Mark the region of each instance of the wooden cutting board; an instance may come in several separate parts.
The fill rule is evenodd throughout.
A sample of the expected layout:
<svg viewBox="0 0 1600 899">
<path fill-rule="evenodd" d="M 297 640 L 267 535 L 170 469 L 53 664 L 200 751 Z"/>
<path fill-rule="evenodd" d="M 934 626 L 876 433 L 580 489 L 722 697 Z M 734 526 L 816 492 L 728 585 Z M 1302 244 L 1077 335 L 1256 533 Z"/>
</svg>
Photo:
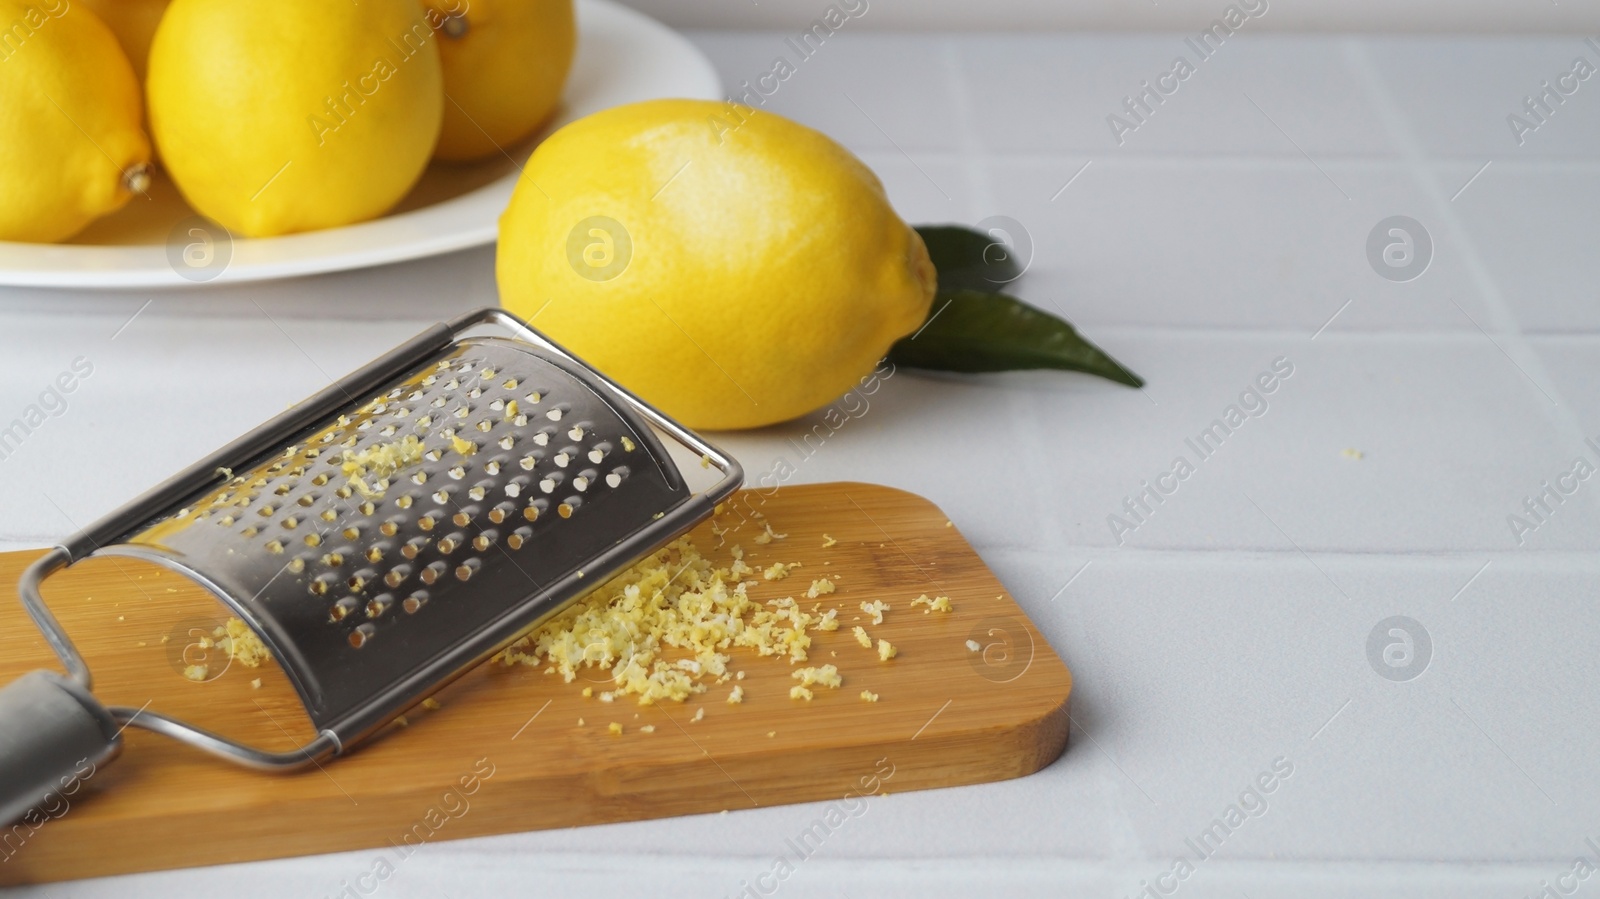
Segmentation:
<svg viewBox="0 0 1600 899">
<path fill-rule="evenodd" d="M 140 729 L 128 728 L 123 756 L 94 773 L 58 818 L 0 833 L 0 884 L 38 882 L 375 847 L 393 865 L 419 843 L 489 834 L 728 810 L 992 781 L 1028 775 L 1055 760 L 1066 747 L 1071 676 L 1065 666 L 944 514 L 921 497 L 871 484 L 835 483 L 740 494 L 732 508 L 759 508 L 784 539 L 757 546 L 758 522 L 727 511 L 717 521 L 731 530 L 720 549 L 708 523 L 693 534 L 700 551 L 721 566 L 738 543 L 752 566 L 801 562 L 793 576 L 754 587 L 757 600 L 804 594 L 813 577 L 834 580 L 838 591 L 819 600 L 844 623 L 837 632 L 814 634 L 808 665 L 837 664 L 845 683 L 808 701 L 789 699 L 790 663 L 736 648 L 732 667 L 747 676 L 675 704 L 602 703 L 581 693 L 608 689 L 602 675 L 569 684 L 528 666 L 485 665 L 437 693 L 439 708 L 419 708 L 350 755 L 295 775 L 269 775 L 242 770 Z M 292 749 L 312 733 L 287 679 L 274 666 L 230 668 L 200 684 L 178 673 L 203 653 L 194 639 L 227 617 L 220 604 L 176 574 L 126 559 L 89 560 L 46 581 L 45 597 L 89 661 L 102 702 L 164 711 L 267 749 Z M 14 583 L 35 553 L 0 553 L 0 684 L 38 667 L 59 667 L 14 597 Z M 859 622 L 900 649 L 887 663 L 858 644 L 849 629 Z M 926 614 L 909 601 L 920 594 L 950 596 L 953 612 Z M 869 599 L 890 603 L 883 625 L 873 626 L 858 606 Z M 742 704 L 726 703 L 732 682 L 745 688 Z M 880 695 L 876 704 L 859 698 L 863 689 Z"/>
</svg>

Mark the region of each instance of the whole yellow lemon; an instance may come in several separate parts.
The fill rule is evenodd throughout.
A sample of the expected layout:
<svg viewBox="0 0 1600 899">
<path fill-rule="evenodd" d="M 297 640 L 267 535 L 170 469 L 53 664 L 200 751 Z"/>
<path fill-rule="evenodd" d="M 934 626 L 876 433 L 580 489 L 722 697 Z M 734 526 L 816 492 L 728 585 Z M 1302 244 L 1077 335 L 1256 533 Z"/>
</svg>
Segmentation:
<svg viewBox="0 0 1600 899">
<path fill-rule="evenodd" d="M 418 0 L 363 0 L 359 3 L 318 0 L 174 0 L 163 17 L 150 51 L 147 87 L 152 129 L 164 164 L 187 201 L 198 211 L 238 234 L 264 236 L 334 227 L 380 216 L 402 198 L 424 171 L 439 132 L 444 97 L 436 39 Z"/>
<path fill-rule="evenodd" d="M 532 153 L 501 221 L 496 265 L 502 304 L 654 404 L 691 426 L 714 429 L 747 428 L 788 420 L 826 404 L 857 383 L 898 339 L 922 325 L 932 302 L 937 277 L 921 238 L 894 213 L 876 176 L 849 152 L 819 132 L 775 115 L 725 103 L 660 99 L 605 110 L 560 129 Z"/>
<path fill-rule="evenodd" d="M 439 42 L 446 98 L 443 124 L 435 155 L 442 160 L 465 161 L 495 155 L 531 136 L 556 110 L 575 53 L 576 31 L 572 0 L 429 0 L 429 17 L 440 34 Z"/>
<path fill-rule="evenodd" d="M 84 6 L 100 17 L 116 36 L 142 85 L 146 71 L 149 49 L 153 36 L 170 0 L 80 0 Z"/>
<path fill-rule="evenodd" d="M 109 28 L 88 10 L 70 8 L 68 0 L 33 2 L 0 0 L 0 135 L 0 241 L 54 242 L 71 236 L 93 220 L 117 209 L 148 185 L 149 142 L 142 129 L 140 92 L 132 68 Z"/>
</svg>

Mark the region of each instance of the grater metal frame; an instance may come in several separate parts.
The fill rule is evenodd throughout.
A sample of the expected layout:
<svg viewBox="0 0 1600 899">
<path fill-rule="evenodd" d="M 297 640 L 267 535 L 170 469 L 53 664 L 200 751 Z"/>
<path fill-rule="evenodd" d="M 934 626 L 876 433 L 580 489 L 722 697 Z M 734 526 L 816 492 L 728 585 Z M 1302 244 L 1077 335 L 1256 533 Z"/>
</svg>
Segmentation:
<svg viewBox="0 0 1600 899">
<path fill-rule="evenodd" d="M 388 382 L 482 326 L 499 326 L 513 337 L 550 353 L 580 372 L 600 392 L 722 473 L 716 484 L 685 499 L 645 527 L 594 556 L 590 568 L 613 573 L 694 527 L 743 484 L 743 470 L 737 461 L 700 436 L 676 422 L 518 318 L 498 308 L 482 308 L 434 326 L 233 441 L 51 549 L 24 572 L 18 587 L 21 601 L 74 682 L 86 692 L 92 688 L 92 674 L 71 639 L 42 600 L 41 587 L 50 574 L 97 554 L 119 554 L 112 545 L 176 504 L 227 479 L 222 471 L 241 467 L 349 405 L 357 398 Z M 475 668 L 536 624 L 537 620 L 512 628 L 513 622 L 498 622 L 461 647 L 436 658 L 369 698 L 359 712 L 321 730 L 312 741 L 292 751 L 270 752 L 252 747 L 146 708 L 113 706 L 106 709 L 120 727 L 135 726 L 156 732 L 242 766 L 269 771 L 294 771 L 338 754 L 391 721 L 393 700 L 426 688 L 436 688 Z M 560 597 L 556 610 L 597 582 L 581 583 L 582 573 L 559 580 L 523 601 L 526 606 L 539 597 Z M 193 579 L 234 611 L 244 611 L 236 599 L 180 566 L 179 572 Z"/>
</svg>

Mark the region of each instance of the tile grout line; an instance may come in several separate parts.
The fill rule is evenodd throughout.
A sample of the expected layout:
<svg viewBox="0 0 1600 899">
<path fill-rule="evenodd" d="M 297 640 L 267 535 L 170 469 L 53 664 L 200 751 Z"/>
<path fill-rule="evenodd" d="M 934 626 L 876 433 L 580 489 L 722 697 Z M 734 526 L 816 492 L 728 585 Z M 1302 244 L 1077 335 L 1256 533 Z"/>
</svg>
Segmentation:
<svg viewBox="0 0 1600 899">
<path fill-rule="evenodd" d="M 951 97 L 960 136 L 959 160 L 969 191 L 968 211 L 970 220 L 976 222 L 990 210 L 998 210 L 989 168 L 991 159 L 979 135 L 969 79 L 962 61 L 960 44 L 957 38 L 947 37 L 941 41 L 941 61 L 947 77 L 947 91 Z M 1116 790 L 1108 778 L 1099 799 L 1106 819 L 1110 853 L 1114 859 L 1131 861 L 1147 854 L 1147 848 L 1123 803 L 1116 800 Z M 1013 433 L 1017 433 L 1026 452 L 1038 461 L 1046 443 L 1033 415 L 1023 415 L 1024 425 L 1020 429 L 1013 425 Z M 1062 525 L 1050 509 L 1041 507 L 1037 494 L 1034 500 L 1050 546 L 1059 546 L 1068 544 Z M 1067 626 L 1085 638 L 1090 638 L 1076 616 L 1069 612 Z M 1029 399 L 1024 411 L 1036 411 L 1037 405 Z"/>
<path fill-rule="evenodd" d="M 979 137 L 968 78 L 960 56 L 961 50 L 956 38 L 948 37 L 941 40 L 941 65 L 946 77 L 946 91 L 951 100 L 960 142 L 957 158 L 961 166 L 970 195 L 966 210 L 968 219 L 975 222 L 985 214 L 984 210 L 995 208 L 993 189 L 986 162 L 986 151 Z"/>
<path fill-rule="evenodd" d="M 985 148 L 979 134 L 971 90 L 971 81 L 962 62 L 960 42 L 955 36 L 941 39 L 941 62 L 947 77 L 947 90 L 952 100 L 957 127 L 960 134 L 962 167 L 966 175 L 971 197 L 969 208 L 973 222 L 986 214 L 984 210 L 998 210 Z M 1023 449 L 1035 463 L 1042 463 L 1048 468 L 1047 441 L 1038 423 L 1041 416 L 1037 414 L 1008 416 L 1013 423 L 1013 432 L 1020 438 Z M 1052 546 L 1070 545 L 1063 525 L 1037 492 L 1033 498 L 1038 520 L 1043 524 L 1043 537 Z M 1011 408 L 1028 413 L 1040 413 L 1038 398 L 1031 395 L 1019 395 L 1007 403 Z M 1034 260 L 1029 259 L 1024 266 L 1025 272 Z M 1036 245 L 1033 249 L 1035 256 L 1039 249 Z"/>
<path fill-rule="evenodd" d="M 1071 164 L 1092 157 L 1103 166 L 1132 168 L 1236 167 L 1250 170 L 1269 169 L 1295 172 L 1305 166 L 1305 157 L 1275 153 L 1252 154 L 1233 152 L 1183 154 L 1147 151 L 1131 151 L 1114 155 L 1095 156 L 1097 149 L 1084 146 L 1044 150 L 1016 150 L 1000 148 L 985 148 L 984 158 L 1012 163 L 1066 165 L 1071 172 Z M 1489 160 L 1513 171 L 1595 172 L 1600 169 L 1600 159 L 1546 156 L 1513 157 L 1496 155 Z M 1319 153 L 1317 160 L 1348 169 L 1404 168 L 1408 161 L 1398 156 L 1360 154 Z M 917 159 L 949 163 L 960 162 L 966 148 L 951 150 L 926 147 L 913 147 Z M 1472 157 L 1443 156 L 1431 159 L 1434 165 L 1460 165 L 1464 178 L 1484 157 L 1480 154 Z M 853 146 L 850 151 L 863 158 L 881 157 L 904 159 L 894 148 Z"/>
<path fill-rule="evenodd" d="M 1305 552 L 1320 559 L 1359 563 L 1447 563 L 1488 559 L 1506 564 L 1525 559 L 1531 564 L 1576 566 L 1566 570 L 1589 570 L 1595 560 L 1594 549 L 1566 548 L 1531 550 L 1520 548 L 1505 549 L 1478 546 L 1446 550 L 1431 548 L 1383 551 L 1365 549 L 1307 548 Z M 1064 546 L 1077 558 L 1087 557 L 1084 562 L 1102 562 L 1137 558 L 1151 564 L 1201 562 L 1212 562 L 1224 557 L 1232 557 L 1235 561 L 1266 564 L 1299 558 L 1299 552 L 1293 548 L 1279 549 L 1262 546 L 1235 546 L 1218 548 L 1113 546 L 1079 543 Z M 980 543 L 972 544 L 980 555 L 1059 558 L 1059 546 Z M 0 553 L 41 551 L 56 545 L 62 535 L 7 535 L 0 532 Z M 1080 565 L 1062 567 L 1058 581 L 1063 581 L 1086 566 Z"/>
<path fill-rule="evenodd" d="M 1321 319 L 1309 319 L 1306 324 L 1226 325 L 1200 323 L 1119 321 L 1087 318 L 1073 321 L 1107 332 L 1158 337 L 1209 339 L 1217 337 L 1261 338 L 1304 337 L 1306 331 L 1321 323 Z M 1459 324 L 1445 329 L 1436 325 L 1421 326 L 1353 327 L 1342 323 L 1317 339 L 1361 339 L 1388 340 L 1421 337 L 1448 340 L 1467 337 L 1481 342 L 1481 335 L 1469 320 L 1460 317 Z M 213 329 L 231 330 L 243 315 L 195 316 L 187 310 L 163 317 L 167 326 L 183 337 L 211 338 Z M 1561 330 L 1539 327 L 1520 329 L 1519 334 L 1527 339 L 1573 341 L 1600 340 L 1600 325 Z M 381 350 L 427 327 L 434 320 L 425 318 L 396 318 L 384 323 L 396 328 L 396 340 L 374 344 Z M 59 323 L 61 318 L 54 312 L 27 310 L 7 310 L 0 296 L 0 318 L 8 322 L 25 319 Z M 341 325 L 358 323 L 365 320 L 330 316 L 274 314 L 282 322 Z M 126 321 L 126 314 L 75 313 L 74 322 L 92 321 L 115 325 Z M 1036 270 L 1046 275 L 1060 275 L 1064 269 L 1044 267 Z M 332 344 L 348 344 L 348 339 L 321 338 Z"/>
<path fill-rule="evenodd" d="M 1305 339 L 1319 321 L 1310 318 L 1304 326 L 1278 325 L 1258 327 L 1211 324 L 1178 324 L 1088 319 L 1074 319 L 1074 324 L 1094 328 L 1097 335 L 1111 334 L 1120 336 L 1175 340 L 1205 340 L 1228 339 L 1271 341 L 1287 337 Z M 1438 343 L 1483 344 L 1483 334 L 1468 318 L 1457 316 L 1460 325 L 1447 328 L 1432 323 L 1427 326 L 1353 327 L 1342 325 L 1318 336 L 1319 342 L 1343 341 L 1390 342 L 1428 341 Z M 1559 334 L 1537 330 L 1524 333 L 1527 338 L 1542 340 L 1570 337 L 1579 341 L 1600 339 L 1600 328 L 1592 330 Z"/>
<path fill-rule="evenodd" d="M 1435 549 L 1385 550 L 1306 548 L 1305 553 L 1326 561 L 1347 564 L 1397 565 L 1436 564 L 1454 571 L 1453 562 L 1488 560 L 1502 562 L 1501 570 L 1515 568 L 1521 562 L 1554 570 L 1585 572 L 1594 569 L 1596 559 L 1594 549 L 1502 549 L 1479 547 L 1445 551 Z M 1076 557 L 1089 556 L 1088 560 L 1105 563 L 1133 560 L 1146 565 L 1226 563 L 1230 564 L 1273 565 L 1301 558 L 1297 549 L 1237 546 L 1216 548 L 1186 547 L 1143 547 L 1078 544 L 1068 547 Z M 974 543 L 979 555 L 1027 560 L 1042 558 L 1053 560 L 1060 557 L 1055 547 Z"/>
<path fill-rule="evenodd" d="M 1043 874 L 1055 879 L 1071 875 L 1138 877 L 1152 873 L 1151 868 L 1172 863 L 1164 854 L 1152 854 L 1129 860 L 1078 857 L 1042 851 L 1001 854 L 983 852 L 942 852 L 935 857 L 904 852 L 871 856 L 817 857 L 807 863 L 839 871 L 878 872 L 890 882 L 924 883 L 935 877 L 943 884 L 953 874 L 980 877 L 982 886 L 994 888 L 993 874 L 977 871 L 973 865 L 988 864 L 1010 867 L 1017 877 Z M 1330 873 L 1362 868 L 1377 883 L 1429 884 L 1439 878 L 1441 870 L 1471 879 L 1459 882 L 1480 883 L 1489 872 L 1524 879 L 1549 873 L 1550 868 L 1571 864 L 1570 860 L 1539 857 L 1527 860 L 1474 861 L 1397 858 L 1357 859 L 1246 857 L 1235 859 L 1213 858 L 1206 864 L 1234 872 L 1269 872 L 1276 877 L 1291 872 L 1325 880 Z M 576 869 L 581 862 L 598 859 L 596 874 L 614 879 L 618 859 L 633 860 L 640 869 L 656 865 L 678 877 L 680 873 L 699 873 L 708 866 L 704 850 L 620 851 L 538 851 L 537 856 L 564 871 Z M 755 848 L 744 851 L 718 853 L 710 863 L 738 872 L 749 864 L 770 864 L 770 854 Z M 497 857 L 501 852 L 473 847 L 470 840 L 455 841 L 459 856 Z M 1086 890 L 1061 890 L 1057 882 L 1055 895 L 1076 895 Z M 279 860 L 254 864 L 282 864 L 297 860 Z M 526 837 L 531 834 L 507 834 L 501 837 Z M 782 807 L 796 809 L 807 807 L 802 804 Z"/>
<path fill-rule="evenodd" d="M 1449 199 L 1449 192 L 1440 182 L 1418 138 L 1400 110 L 1361 40 L 1348 37 L 1340 42 L 1343 55 L 1364 87 L 1366 95 L 1399 149 L 1404 166 L 1430 202 L 1449 239 L 1459 247 L 1466 273 L 1477 288 L 1495 329 L 1521 358 L 1516 364 L 1527 369 L 1527 378 L 1537 390 L 1546 393 L 1556 408 L 1542 410 L 1543 415 L 1553 418 L 1557 431 L 1576 445 L 1583 444 L 1585 433 L 1570 405 L 1555 387 L 1542 355 L 1528 341 L 1517 318 L 1477 251 L 1476 246 Z"/>
<path fill-rule="evenodd" d="M 962 167 L 972 196 L 968 205 L 969 219 L 975 222 L 985 214 L 983 210 L 996 208 L 982 143 L 977 135 L 976 121 L 969 88 L 970 84 L 961 61 L 959 43 L 953 36 L 941 40 L 941 64 L 947 79 L 947 89 L 954 109 L 957 129 L 960 134 Z M 1036 414 L 1008 416 L 1014 432 L 1035 462 L 1047 462 L 1047 453 L 1041 455 L 1045 441 L 1038 428 Z M 1054 545 L 1065 544 L 1066 536 L 1059 522 L 1036 493 L 1033 499 L 1038 516 L 1044 527 L 1044 538 Z M 1018 397 L 1007 404 L 1018 411 L 1032 412 L 1031 403 Z"/>
</svg>

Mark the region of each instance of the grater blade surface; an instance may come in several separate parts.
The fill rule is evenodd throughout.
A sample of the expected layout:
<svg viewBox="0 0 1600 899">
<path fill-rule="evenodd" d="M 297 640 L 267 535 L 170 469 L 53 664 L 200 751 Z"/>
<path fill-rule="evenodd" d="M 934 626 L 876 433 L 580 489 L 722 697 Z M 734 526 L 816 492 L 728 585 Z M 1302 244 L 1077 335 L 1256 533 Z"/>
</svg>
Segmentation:
<svg viewBox="0 0 1600 899">
<path fill-rule="evenodd" d="M 295 685 L 316 728 L 354 736 L 400 710 L 544 618 L 610 572 L 582 568 L 688 499 L 691 490 L 651 428 L 637 413 L 599 392 L 582 370 L 553 354 L 519 341 L 470 337 L 447 347 L 241 470 L 98 552 L 137 556 L 180 570 L 212 590 L 259 633 Z"/>
</svg>

